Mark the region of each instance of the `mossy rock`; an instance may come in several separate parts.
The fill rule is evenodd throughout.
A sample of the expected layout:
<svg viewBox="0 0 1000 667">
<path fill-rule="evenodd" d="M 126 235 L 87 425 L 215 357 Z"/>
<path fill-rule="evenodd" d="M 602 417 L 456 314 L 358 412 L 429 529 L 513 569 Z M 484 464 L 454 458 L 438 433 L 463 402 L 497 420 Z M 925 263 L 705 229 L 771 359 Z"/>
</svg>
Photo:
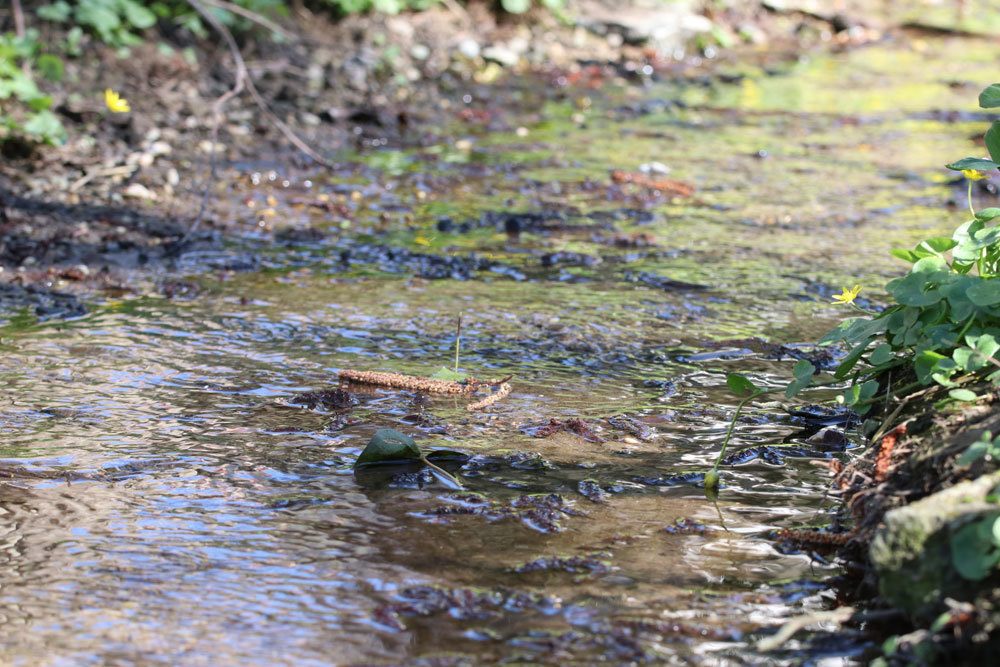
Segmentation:
<svg viewBox="0 0 1000 667">
<path fill-rule="evenodd" d="M 989 588 L 1000 584 L 1000 571 L 995 569 L 991 575 L 980 581 L 972 581 L 961 576 L 953 565 L 950 543 L 954 534 L 968 523 L 997 512 L 998 506 L 985 499 L 1000 483 L 1000 471 L 971 481 L 966 481 L 886 514 L 884 527 L 877 532 L 870 548 L 870 557 L 879 577 L 879 586 L 882 596 L 909 615 L 917 623 L 929 623 L 944 610 L 944 598 L 970 601 Z"/>
</svg>

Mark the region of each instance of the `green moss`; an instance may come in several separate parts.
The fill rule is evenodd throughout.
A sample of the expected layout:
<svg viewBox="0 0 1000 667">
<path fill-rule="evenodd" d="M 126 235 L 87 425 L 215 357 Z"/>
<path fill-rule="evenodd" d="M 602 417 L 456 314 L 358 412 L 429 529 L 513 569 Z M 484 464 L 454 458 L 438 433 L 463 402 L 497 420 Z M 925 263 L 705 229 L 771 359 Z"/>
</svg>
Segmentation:
<svg viewBox="0 0 1000 667">
<path fill-rule="evenodd" d="M 961 577 L 953 567 L 950 550 L 950 540 L 956 530 L 970 521 L 996 510 L 996 506 L 986 501 L 986 497 L 1000 482 L 1000 471 L 971 481 L 964 482 L 888 513 L 885 518 L 885 527 L 875 536 L 870 549 L 870 557 L 878 572 L 880 593 L 891 603 L 919 621 L 930 622 L 943 610 L 944 599 L 971 600 L 984 588 L 984 582 L 972 582 Z"/>
</svg>

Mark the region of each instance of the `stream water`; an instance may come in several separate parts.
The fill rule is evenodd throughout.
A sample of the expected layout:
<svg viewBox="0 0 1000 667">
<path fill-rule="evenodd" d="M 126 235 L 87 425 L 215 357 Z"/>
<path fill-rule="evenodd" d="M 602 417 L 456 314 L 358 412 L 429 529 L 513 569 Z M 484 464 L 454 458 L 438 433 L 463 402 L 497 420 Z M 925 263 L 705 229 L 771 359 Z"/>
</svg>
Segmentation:
<svg viewBox="0 0 1000 667">
<path fill-rule="evenodd" d="M 786 381 L 795 358 L 843 313 L 828 302 L 842 285 L 876 286 L 902 269 L 886 251 L 957 225 L 965 194 L 941 164 L 978 150 L 970 140 L 983 126 L 974 93 L 993 79 L 1000 50 L 984 41 L 918 37 L 760 70 L 748 67 L 719 81 L 541 94 L 526 83 L 504 130 L 454 122 L 424 146 L 349 155 L 335 177 L 251 164 L 218 195 L 246 223 L 245 239 L 225 251 L 188 255 L 175 276 L 193 297 L 106 299 L 79 320 L 42 322 L 16 315 L 1 328 L 0 640 L 4 663 L 19 665 L 317 665 L 656 662 L 669 663 L 852 662 L 871 644 L 863 635 L 803 635 L 767 657 L 754 643 L 790 616 L 831 606 L 834 564 L 778 547 L 771 531 L 828 522 L 827 470 L 814 461 L 841 455 L 851 442 L 815 438 L 777 402 L 754 404 L 737 428 L 733 450 L 773 444 L 767 455 L 725 468 L 718 503 L 707 501 L 697 478 L 714 459 L 736 402 L 723 387 L 725 371 L 739 370 L 774 388 Z M 430 374 L 450 362 L 457 314 L 463 313 L 461 367 L 478 376 L 513 376 L 513 395 L 485 412 L 467 413 L 461 400 L 385 390 L 360 391 L 349 413 L 295 403 L 301 392 L 334 387 L 339 368 Z M 475 495 L 455 493 L 413 474 L 355 476 L 351 464 L 377 427 L 409 432 L 425 448 L 463 453 L 446 464 Z M 698 190 L 678 200 L 609 179 L 609 171 L 654 162 Z M 565 432 L 534 438 L 537 426 L 571 418 L 586 420 L 601 439 Z M 619 414 L 634 419 L 631 434 L 606 420 Z M 269 226 L 280 231 L 277 247 L 261 243 Z M 243 260 L 252 271 L 221 271 Z"/>
</svg>

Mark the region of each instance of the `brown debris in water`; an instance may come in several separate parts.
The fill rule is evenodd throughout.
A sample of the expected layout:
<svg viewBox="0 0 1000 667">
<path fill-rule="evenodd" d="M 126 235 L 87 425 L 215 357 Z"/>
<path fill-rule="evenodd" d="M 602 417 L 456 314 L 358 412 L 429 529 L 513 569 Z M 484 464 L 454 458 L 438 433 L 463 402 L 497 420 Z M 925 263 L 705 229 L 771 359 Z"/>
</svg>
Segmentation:
<svg viewBox="0 0 1000 667">
<path fill-rule="evenodd" d="M 595 553 L 591 555 L 566 557 L 552 556 L 538 558 L 513 568 L 513 573 L 522 574 L 540 572 L 560 571 L 575 574 L 604 574 L 611 571 L 611 566 L 608 560 L 609 554 L 605 553 Z"/>
<path fill-rule="evenodd" d="M 358 401 L 351 393 L 341 389 L 333 389 L 305 392 L 297 395 L 290 399 L 290 404 L 302 405 L 309 409 L 313 409 L 320 407 L 331 410 L 344 410 L 349 409 L 356 405 Z"/>
<path fill-rule="evenodd" d="M 657 178 L 638 172 L 628 172 L 621 170 L 612 170 L 610 179 L 617 184 L 631 184 L 681 197 L 688 197 L 694 194 L 696 188 L 687 182 L 662 177 Z"/>
<path fill-rule="evenodd" d="M 569 516 L 579 517 L 587 514 L 575 509 L 570 502 L 557 493 L 521 495 L 508 502 L 494 501 L 475 494 L 453 494 L 444 498 L 449 504 L 435 507 L 417 515 L 430 519 L 461 515 L 481 516 L 492 522 L 510 519 L 517 519 L 525 526 L 540 533 L 557 533 L 563 531 L 562 520 Z"/>
<path fill-rule="evenodd" d="M 714 532 L 702 523 L 692 518 L 685 517 L 683 518 L 677 518 L 674 523 L 664 527 L 664 531 L 669 534 L 686 535 L 708 535 Z"/>
<path fill-rule="evenodd" d="M 376 609 L 375 618 L 388 627 L 402 627 L 399 616 L 429 616 L 445 613 L 455 619 L 481 621 L 500 618 L 506 613 L 513 612 L 538 611 L 544 613 L 559 609 L 562 603 L 559 598 L 503 588 L 488 589 L 470 588 L 448 588 L 425 585 L 407 587 L 399 593 L 400 600 Z"/>
<path fill-rule="evenodd" d="M 534 431 L 533 436 L 537 438 L 546 438 L 563 431 L 569 431 L 578 435 L 590 442 L 599 443 L 604 443 L 605 439 L 601 436 L 589 425 L 583 420 L 579 418 L 572 418 L 565 420 L 559 420 L 552 417 L 548 423 L 538 428 Z"/>
<path fill-rule="evenodd" d="M 857 535 L 855 531 L 840 533 L 831 533 L 818 530 L 804 529 L 782 529 L 777 532 L 776 537 L 781 540 L 787 541 L 799 545 L 830 546 L 842 546 L 846 544 Z"/>
</svg>

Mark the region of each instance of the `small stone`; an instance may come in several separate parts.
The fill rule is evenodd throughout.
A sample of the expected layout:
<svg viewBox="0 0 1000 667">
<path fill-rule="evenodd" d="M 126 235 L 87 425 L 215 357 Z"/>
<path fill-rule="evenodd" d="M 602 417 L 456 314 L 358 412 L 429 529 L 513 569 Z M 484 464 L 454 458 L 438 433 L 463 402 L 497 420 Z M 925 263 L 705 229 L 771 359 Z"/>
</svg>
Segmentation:
<svg viewBox="0 0 1000 667">
<path fill-rule="evenodd" d="M 157 195 L 147 187 L 139 183 L 130 183 L 125 189 L 123 194 L 127 197 L 146 200 L 153 200 L 157 199 Z"/>
<path fill-rule="evenodd" d="M 520 55 L 507 46 L 501 45 L 493 45 L 481 51 L 484 59 L 494 62 L 505 67 L 512 67 L 516 65 L 520 59 Z"/>
<path fill-rule="evenodd" d="M 481 48 L 478 42 L 470 38 L 468 38 L 461 41 L 458 46 L 458 50 L 461 55 L 469 59 L 476 59 L 480 54 Z"/>
</svg>

